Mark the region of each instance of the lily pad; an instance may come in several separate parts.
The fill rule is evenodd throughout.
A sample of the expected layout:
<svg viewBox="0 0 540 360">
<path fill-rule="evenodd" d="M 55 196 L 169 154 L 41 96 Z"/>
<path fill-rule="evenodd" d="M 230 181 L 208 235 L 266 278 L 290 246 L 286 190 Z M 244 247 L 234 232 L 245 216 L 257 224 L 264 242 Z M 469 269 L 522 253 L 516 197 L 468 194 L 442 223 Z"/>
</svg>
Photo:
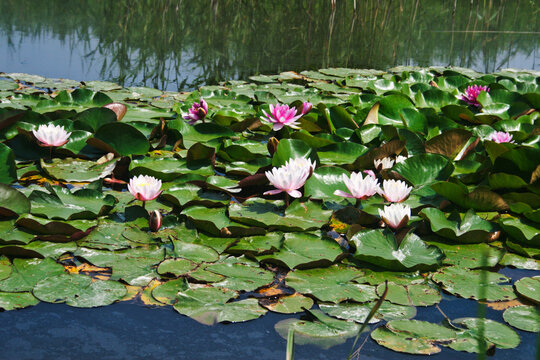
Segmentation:
<svg viewBox="0 0 540 360">
<path fill-rule="evenodd" d="M 386 300 L 398 305 L 417 306 L 430 306 L 439 303 L 441 300 L 441 295 L 439 290 L 434 286 L 426 284 L 405 284 L 401 285 L 390 282 L 388 284 L 388 290 Z M 386 288 L 386 284 L 380 284 L 377 288 L 377 294 L 382 295 Z"/>
<path fill-rule="evenodd" d="M 319 304 L 320 309 L 329 315 L 341 319 L 354 321 L 363 324 L 366 320 L 370 312 L 375 305 L 375 302 L 370 302 L 361 304 L 349 302 L 344 302 L 337 304 Z M 382 320 L 390 321 L 396 319 L 410 319 L 416 315 L 416 308 L 412 306 L 397 305 L 387 301 L 383 301 L 374 316 L 370 319 L 369 323 L 371 324 L 379 322 Z"/>
<path fill-rule="evenodd" d="M 31 204 L 27 197 L 19 191 L 7 185 L 0 183 L 0 216 L 8 216 L 10 217 L 19 214 L 30 213 Z"/>
<path fill-rule="evenodd" d="M 1 281 L 0 282 L 0 291 L 11 292 L 24 292 L 31 291 L 39 281 L 48 277 L 58 275 L 64 273 L 64 267 L 49 258 L 41 259 L 13 259 L 12 271 L 9 277 Z"/>
<path fill-rule="evenodd" d="M 409 270 L 431 268 L 440 265 L 444 254 L 436 247 L 427 245 L 417 236 L 413 233 L 408 233 L 398 246 L 392 232 L 388 230 L 364 230 L 355 234 L 350 241 L 355 245 L 356 249 L 354 255 L 357 259 L 390 269 L 395 270 Z"/>
<path fill-rule="evenodd" d="M 411 339 L 411 335 L 408 333 L 396 333 L 384 327 L 380 327 L 371 332 L 371 338 L 377 342 L 380 345 L 395 351 L 402 353 L 425 355 L 430 355 L 438 353 L 441 351 L 440 347 L 434 345 L 431 341 L 424 339 Z"/>
<path fill-rule="evenodd" d="M 540 276 L 536 276 L 532 277 L 526 277 L 519 280 L 514 285 L 519 295 L 537 304 L 540 304 Z"/>
<path fill-rule="evenodd" d="M 465 298 L 469 298 L 478 300 L 497 301 L 507 301 L 517 298 L 511 285 L 508 285 L 510 279 L 503 275 L 487 271 L 477 270 L 469 270 L 465 272 L 460 268 L 453 266 L 440 270 L 432 276 L 433 281 L 440 283 L 443 289 L 455 295 Z"/>
<path fill-rule="evenodd" d="M 504 311 L 503 316 L 504 320 L 511 325 L 521 330 L 532 332 L 540 332 L 540 310 L 537 308 L 539 307 L 522 305 L 523 306 L 518 306 L 509 308 Z"/>
<path fill-rule="evenodd" d="M 53 303 L 65 303 L 70 306 L 86 308 L 109 305 L 123 298 L 127 291 L 125 286 L 118 282 L 109 280 L 94 280 L 88 276 L 76 274 L 61 274 L 59 275 L 46 278 L 37 283 L 33 290 L 33 294 L 40 300 Z"/>
<path fill-rule="evenodd" d="M 16 309 L 20 309 L 39 304 L 39 300 L 34 297 L 31 292 L 17 292 L 13 293 L 7 292 L 0 292 L 0 308 L 7 311 Z"/>
</svg>

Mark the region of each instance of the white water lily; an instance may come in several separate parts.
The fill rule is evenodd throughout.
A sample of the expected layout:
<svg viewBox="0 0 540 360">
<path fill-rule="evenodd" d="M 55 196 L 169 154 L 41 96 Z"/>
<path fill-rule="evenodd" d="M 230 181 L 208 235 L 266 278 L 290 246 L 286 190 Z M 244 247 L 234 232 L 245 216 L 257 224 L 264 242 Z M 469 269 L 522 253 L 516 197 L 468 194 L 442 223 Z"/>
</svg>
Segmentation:
<svg viewBox="0 0 540 360">
<path fill-rule="evenodd" d="M 384 157 L 386 158 L 378 159 L 374 160 L 374 164 L 376 169 L 379 170 L 384 169 L 388 169 L 392 168 L 394 164 L 394 160 L 388 157 Z"/>
<path fill-rule="evenodd" d="M 412 189 L 413 188 L 409 186 L 404 182 L 400 180 L 384 180 L 382 187 L 379 191 L 379 194 L 383 196 L 387 201 L 394 202 L 401 202 L 405 200 L 409 195 Z"/>
<path fill-rule="evenodd" d="M 161 194 L 162 181 L 151 176 L 142 175 L 131 178 L 128 187 L 129 192 L 138 200 L 145 201 L 152 200 L 156 198 Z"/>
<path fill-rule="evenodd" d="M 48 125 L 40 125 L 37 130 L 32 130 L 34 135 L 40 143 L 39 146 L 56 147 L 61 146 L 67 143 L 71 132 L 68 133 L 63 126 L 50 124 Z"/>
<path fill-rule="evenodd" d="M 383 221 L 390 227 L 396 230 L 406 225 L 411 215 L 411 210 L 409 206 L 404 204 L 394 204 L 396 203 L 384 206 L 384 210 L 378 209 L 379 214 Z"/>
<path fill-rule="evenodd" d="M 398 157 L 397 155 L 395 162 L 396 164 L 401 163 L 408 159 L 410 157 L 408 156 L 399 155 Z"/>
<path fill-rule="evenodd" d="M 310 173 L 312 173 L 316 166 L 316 165 L 315 161 L 310 161 L 312 160 L 302 157 L 297 157 L 299 158 L 290 159 L 286 162 L 284 166 L 292 170 L 296 169 L 299 170 L 306 170 Z"/>
<path fill-rule="evenodd" d="M 367 174 L 363 178 L 361 172 L 352 172 L 349 179 L 344 173 L 342 176 L 343 181 L 350 192 L 350 194 L 343 191 L 339 190 L 334 191 L 334 195 L 350 198 L 354 198 L 362 200 L 365 200 L 379 191 L 379 184 L 377 179 Z"/>
<path fill-rule="evenodd" d="M 270 183 L 277 189 L 264 192 L 264 195 L 273 195 L 284 192 L 295 198 L 298 198 L 302 196 L 301 192 L 298 189 L 302 187 L 311 173 L 311 168 L 308 166 L 297 166 L 296 163 L 289 163 L 289 166 L 285 165 L 278 168 L 274 168 L 270 171 L 264 172 Z"/>
</svg>

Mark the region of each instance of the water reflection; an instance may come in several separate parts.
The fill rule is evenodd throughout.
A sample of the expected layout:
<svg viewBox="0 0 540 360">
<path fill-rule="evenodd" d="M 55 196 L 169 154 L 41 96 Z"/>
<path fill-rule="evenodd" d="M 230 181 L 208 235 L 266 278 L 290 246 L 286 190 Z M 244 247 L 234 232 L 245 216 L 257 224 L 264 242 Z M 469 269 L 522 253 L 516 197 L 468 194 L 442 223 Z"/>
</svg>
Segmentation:
<svg viewBox="0 0 540 360">
<path fill-rule="evenodd" d="M 0 8 L 0 71 L 32 72 L 47 76 L 68 77 L 87 80 L 96 78 L 113 80 L 123 85 L 137 84 L 172 89 L 190 89 L 202 84 L 212 84 L 225 79 L 243 79 L 252 74 L 342 66 L 383 69 L 397 65 L 454 65 L 474 68 L 480 71 L 491 72 L 504 67 L 539 69 L 538 41 L 540 32 L 539 9 L 535 1 L 499 0 L 476 1 L 365 0 L 291 1 L 279 2 L 271 0 L 195 0 L 129 1 L 84 0 L 72 1 L 53 0 L 39 3 L 31 0 L 1 0 Z"/>
</svg>

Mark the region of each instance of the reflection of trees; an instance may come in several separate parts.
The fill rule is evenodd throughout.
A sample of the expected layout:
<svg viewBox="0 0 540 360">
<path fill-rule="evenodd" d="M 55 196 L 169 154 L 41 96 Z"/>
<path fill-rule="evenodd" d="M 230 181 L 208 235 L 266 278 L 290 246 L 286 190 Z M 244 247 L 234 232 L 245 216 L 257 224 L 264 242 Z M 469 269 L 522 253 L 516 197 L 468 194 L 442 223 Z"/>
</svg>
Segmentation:
<svg viewBox="0 0 540 360">
<path fill-rule="evenodd" d="M 78 39 L 71 46 L 84 46 L 87 66 L 100 66 L 102 77 L 124 83 L 131 83 L 140 79 L 146 84 L 163 88 L 174 82 L 181 89 L 232 78 L 244 78 L 255 73 L 275 73 L 279 71 L 313 69 L 330 66 L 385 68 L 396 65 L 429 65 L 434 64 L 466 66 L 489 72 L 506 65 L 517 54 L 534 57 L 538 42 L 539 10 L 534 1 L 502 0 L 471 1 L 369 0 L 288 1 L 258 0 L 157 0 L 87 0 L 71 1 L 53 0 L 37 3 L 32 0 L 1 0 L 0 5 L 0 29 L 8 36 L 17 30 L 32 38 L 48 31 L 60 39 Z"/>
</svg>

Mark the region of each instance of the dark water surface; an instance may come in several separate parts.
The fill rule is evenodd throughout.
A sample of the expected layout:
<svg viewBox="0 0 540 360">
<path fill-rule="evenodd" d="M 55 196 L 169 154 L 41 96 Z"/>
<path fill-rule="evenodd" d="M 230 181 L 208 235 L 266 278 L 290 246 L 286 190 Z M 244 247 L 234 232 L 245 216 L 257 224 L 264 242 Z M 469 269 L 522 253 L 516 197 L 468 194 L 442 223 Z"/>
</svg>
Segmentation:
<svg viewBox="0 0 540 360">
<path fill-rule="evenodd" d="M 281 320 L 299 316 L 270 313 L 257 320 L 235 324 L 218 324 L 212 327 L 202 325 L 187 317 L 178 314 L 171 307 L 149 308 L 135 302 L 124 302 L 101 308 L 83 309 L 44 303 L 23 310 L 0 313 L 0 360 L 25 359 L 31 360 L 48 359 L 143 359 L 234 360 L 238 359 L 279 360 L 285 359 L 286 342 L 274 329 L 274 325 Z M 296 346 L 295 360 L 345 360 L 352 346 L 353 339 L 349 339 L 346 343 L 324 350 L 312 345 Z M 521 338 L 521 343 L 516 349 L 504 350 L 498 349 L 489 360 L 524 359 L 535 359 L 537 334 L 516 330 Z M 449 319 L 477 316 L 477 302 L 444 295 L 439 307 Z M 395 353 L 380 346 L 368 337 L 361 351 L 360 359 L 394 359 L 407 360 L 422 359 L 427 357 Z M 418 312 L 414 319 L 439 323 L 445 318 L 435 306 L 425 308 L 417 307 Z M 442 352 L 429 357 L 437 360 L 476 359 L 476 355 L 442 348 Z M 508 269 L 500 271 L 515 281 L 522 277 L 534 275 L 538 272 Z M 487 317 L 503 323 L 502 312 L 487 308 Z M 359 345 L 367 337 L 367 333 L 360 338 Z"/>
<path fill-rule="evenodd" d="M 540 69 L 540 54 L 538 50 L 540 35 L 540 6 L 538 0 L 466 0 L 444 1 L 396 0 L 298 0 L 286 1 L 264 0 L 142 0 L 138 1 L 124 0 L 49 0 L 45 2 L 30 0 L 1 0 L 0 5 L 0 72 L 22 72 L 57 78 L 69 78 L 77 80 L 110 80 L 125 85 L 144 85 L 170 90 L 194 89 L 198 86 L 231 79 L 243 79 L 258 73 L 274 74 L 282 71 L 316 69 L 328 67 L 349 67 L 385 69 L 398 65 L 451 65 L 469 67 L 482 72 L 492 72 L 502 68 Z"/>
</svg>

